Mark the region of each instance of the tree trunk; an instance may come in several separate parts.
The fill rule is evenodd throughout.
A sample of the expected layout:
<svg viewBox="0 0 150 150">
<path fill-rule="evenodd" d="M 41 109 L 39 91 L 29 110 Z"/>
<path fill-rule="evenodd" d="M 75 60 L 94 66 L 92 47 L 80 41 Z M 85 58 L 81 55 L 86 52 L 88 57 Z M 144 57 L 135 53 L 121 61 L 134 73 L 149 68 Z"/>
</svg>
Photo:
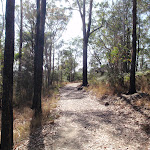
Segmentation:
<svg viewBox="0 0 150 150">
<path fill-rule="evenodd" d="M 84 38 L 83 47 L 83 86 L 87 86 L 88 82 L 87 77 L 87 44 L 88 44 Z"/>
<path fill-rule="evenodd" d="M 16 92 L 18 92 L 15 94 L 19 95 L 17 97 L 19 100 L 22 99 L 21 92 L 21 77 L 22 63 L 22 29 L 23 15 L 22 4 L 22 0 L 20 0 L 20 41 L 19 45 L 20 43 L 19 48 L 19 64 L 18 75 L 17 88 Z"/>
<path fill-rule="evenodd" d="M 48 67 L 48 88 L 51 84 L 51 79 L 50 81 L 51 71 L 51 59 L 52 55 L 51 57 L 52 51 L 52 43 L 50 43 L 50 48 L 49 59 L 49 63 L 50 63 Z"/>
<path fill-rule="evenodd" d="M 22 4 L 22 0 L 20 0 L 20 7 L 21 11 L 20 18 L 21 16 L 20 21 L 20 40 L 19 53 L 19 72 L 21 72 L 22 66 L 22 61 L 21 63 L 22 59 L 22 31 L 23 17 L 23 11 Z"/>
<path fill-rule="evenodd" d="M 128 26 L 127 28 L 127 73 L 129 73 L 130 68 L 129 70 L 130 66 L 130 60 L 129 62 L 130 56 L 130 52 L 129 52 L 131 47 L 130 44 L 130 30 Z"/>
<path fill-rule="evenodd" d="M 12 104 L 13 94 L 13 70 L 14 52 L 14 14 L 15 4 L 15 0 L 7 0 L 6 3 L 6 25 L 5 44 L 4 61 L 3 80 L 3 89 L 2 108 L 2 120 L 1 139 L 1 146 L 2 150 L 11 150 L 13 146 L 13 108 Z"/>
<path fill-rule="evenodd" d="M 130 81 L 129 94 L 137 93 L 136 92 L 135 77 L 136 60 L 136 14 L 137 0 L 133 0 L 133 33 L 132 48 L 132 60 L 131 64 L 130 77 Z"/>
<path fill-rule="evenodd" d="M 4 30 L 4 24 L 5 24 L 4 9 L 3 9 L 3 1 L 1 0 L 1 7 L 2 7 L 2 12 L 3 14 L 2 14 L 3 16 L 2 16 L 2 28 L 0 33 L 0 42 L 1 42 L 1 39 L 3 34 L 3 30 Z M 1 43 L 0 44 L 1 44 Z M 0 45 L 1 46 L 1 45 Z"/>
<path fill-rule="evenodd" d="M 55 60 L 55 51 L 53 46 L 53 67 L 51 79 L 51 84 L 53 84 L 54 78 L 54 72 Z"/>
<path fill-rule="evenodd" d="M 42 0 L 40 4 L 40 0 L 37 0 L 37 23 L 36 42 L 35 56 L 34 65 L 34 91 L 33 104 L 32 108 L 35 109 L 35 113 L 40 113 L 42 112 L 41 105 L 41 98 L 42 82 L 43 66 L 43 58 L 44 42 L 44 31 L 45 21 L 46 5 L 46 0 Z"/>
<path fill-rule="evenodd" d="M 138 21 L 139 26 L 138 39 L 138 46 L 137 53 L 138 51 L 137 55 L 137 59 L 136 68 L 136 72 L 138 70 L 139 58 L 140 46 L 140 15 L 139 17 L 139 23 Z"/>
<path fill-rule="evenodd" d="M 93 0 L 90 0 L 90 4 L 88 18 L 88 24 L 86 28 L 85 16 L 86 18 L 86 13 L 85 0 L 83 0 L 83 10 L 81 10 L 81 6 L 79 2 L 79 0 L 77 0 L 77 2 L 79 9 L 80 15 L 82 20 L 83 28 L 83 84 L 81 85 L 86 86 L 88 85 L 87 74 L 87 51 L 88 43 L 88 39 L 90 35 L 91 21 L 92 14 L 92 10 Z M 95 29 L 92 33 L 95 31 L 96 31 Z M 97 29 L 99 29 L 98 27 Z"/>
</svg>

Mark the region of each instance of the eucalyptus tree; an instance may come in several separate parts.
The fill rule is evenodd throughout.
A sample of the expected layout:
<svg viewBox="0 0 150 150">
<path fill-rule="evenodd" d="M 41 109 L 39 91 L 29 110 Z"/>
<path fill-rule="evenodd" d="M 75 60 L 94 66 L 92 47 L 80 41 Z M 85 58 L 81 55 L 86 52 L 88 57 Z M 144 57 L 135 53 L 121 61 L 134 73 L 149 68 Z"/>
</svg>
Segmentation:
<svg viewBox="0 0 150 150">
<path fill-rule="evenodd" d="M 45 69 L 47 73 L 47 78 L 48 86 L 50 86 L 52 84 L 54 75 L 55 59 L 55 49 L 59 43 L 58 43 L 63 33 L 66 28 L 67 24 L 69 20 L 70 14 L 67 13 L 65 8 L 63 8 L 59 6 L 53 1 L 47 4 L 47 11 L 46 28 L 46 38 L 45 42 L 47 46 L 46 45 L 45 55 L 46 53 Z"/>
<path fill-rule="evenodd" d="M 21 75 L 22 67 L 22 45 L 23 41 L 22 43 L 23 39 L 22 41 L 23 37 L 23 34 L 22 36 L 23 32 L 23 5 L 22 0 L 20 0 L 20 31 L 19 46 L 19 65 L 18 69 L 19 67 L 18 71 L 18 75 L 17 88 L 16 93 L 17 91 L 16 95 L 17 94 L 19 99 L 21 99 L 21 94 L 22 96 L 21 92 L 22 94 L 21 87 L 21 83 L 22 73 Z"/>
<path fill-rule="evenodd" d="M 1 6 L 2 14 L 0 16 L 0 44 L 1 44 L 2 37 L 4 29 L 5 19 L 4 13 L 4 9 L 3 6 L 4 8 L 3 4 L 3 0 L 1 0 Z M 2 45 L 0 45 L 0 46 L 1 46 Z"/>
<path fill-rule="evenodd" d="M 41 0 L 43 1 L 37 0 L 37 14 L 36 31 L 36 43 L 35 48 L 34 65 L 34 92 L 33 103 L 32 107 L 35 111 L 35 114 L 41 113 L 42 112 L 41 103 L 41 97 L 42 83 L 43 65 L 43 59 L 44 41 L 44 35 L 45 23 L 46 5 L 46 0 Z"/>
<path fill-rule="evenodd" d="M 90 34 L 91 34 L 102 27 L 102 25 L 95 29 L 91 32 L 91 28 L 92 14 L 93 4 L 93 0 L 90 0 L 89 3 L 89 11 L 87 12 L 86 10 L 87 6 L 86 6 L 87 4 L 85 0 L 82 1 L 76 0 L 80 14 L 82 22 L 83 32 L 83 86 L 87 86 L 88 85 L 87 72 L 87 51 L 89 39 Z M 88 23 L 86 23 L 86 20 L 88 20 Z"/>
<path fill-rule="evenodd" d="M 3 0 L 1 0 L 0 4 L 1 2 L 1 6 L 2 14 L 0 14 L 0 76 L 2 76 L 3 72 L 2 74 L 3 70 L 2 67 L 3 69 L 3 59 L 4 55 L 3 57 L 4 47 L 4 43 L 3 45 L 4 41 L 3 43 L 4 36 L 2 35 L 4 35 L 3 31 L 4 33 L 5 20 L 5 16 L 4 7 Z M 1 89 L 0 91 L 2 91 Z M 0 83 L 2 85 L 1 83 L 3 82 Z"/>
<path fill-rule="evenodd" d="M 73 4 L 72 5 L 71 1 L 67 0 L 71 6 L 70 5 L 70 9 L 74 10 L 78 10 L 79 11 L 82 22 L 83 38 L 83 82 L 83 86 L 87 86 L 88 85 L 87 72 L 87 52 L 89 40 L 90 35 L 95 32 L 99 29 L 102 28 L 102 24 L 94 27 L 92 31 L 91 32 L 92 18 L 92 14 L 94 5 L 94 1 L 92 0 L 87 1 L 85 0 L 75 0 Z M 77 8 L 74 8 L 75 7 Z"/>
<path fill-rule="evenodd" d="M 12 103 L 13 95 L 13 70 L 14 52 L 14 16 L 15 4 L 15 0 L 7 0 L 6 3 L 6 23 L 5 42 L 4 60 L 3 79 L 3 88 L 2 107 L 2 119 L 1 138 L 1 146 L 2 150 L 11 150 L 13 146 L 13 107 Z"/>
<path fill-rule="evenodd" d="M 137 0 L 133 0 L 133 31 L 132 38 L 133 36 L 132 43 L 132 60 L 131 64 L 130 77 L 130 81 L 129 94 L 133 94 L 136 93 L 135 77 L 135 73 L 136 59 L 136 38 L 137 40 L 136 35 L 137 37 L 136 32 L 137 17 Z"/>
<path fill-rule="evenodd" d="M 14 87 L 16 88 L 15 93 L 16 91 L 16 96 L 14 100 L 15 103 L 20 104 L 25 101 L 31 101 L 33 93 L 33 88 L 34 64 L 34 56 L 35 40 L 36 12 L 36 7 L 35 3 L 24 0 L 25 1 L 20 1 L 20 4 L 22 3 L 22 8 L 21 5 L 17 6 L 16 9 L 19 11 L 15 11 L 18 13 L 15 18 L 18 26 L 16 26 L 20 28 L 16 28 L 16 34 L 19 36 L 16 36 L 16 46 L 17 44 L 19 50 L 16 50 L 15 53 L 15 66 L 17 66 L 17 69 L 15 70 L 14 79 L 14 83 L 16 83 Z"/>
<path fill-rule="evenodd" d="M 74 72 L 77 65 L 78 65 L 77 61 L 76 61 L 74 56 L 73 55 L 73 51 L 75 50 L 70 47 L 67 48 L 69 49 L 64 49 L 61 54 L 61 65 L 60 63 L 61 67 L 61 70 L 63 70 L 62 73 L 63 77 L 70 82 L 74 81 L 74 76 L 75 72 Z"/>
</svg>

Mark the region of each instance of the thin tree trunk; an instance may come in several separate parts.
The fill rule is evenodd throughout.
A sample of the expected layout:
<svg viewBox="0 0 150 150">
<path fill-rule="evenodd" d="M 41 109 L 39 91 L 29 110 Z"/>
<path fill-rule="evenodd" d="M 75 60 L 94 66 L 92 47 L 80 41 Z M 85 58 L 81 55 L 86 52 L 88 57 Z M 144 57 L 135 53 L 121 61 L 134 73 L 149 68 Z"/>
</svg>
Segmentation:
<svg viewBox="0 0 150 150">
<path fill-rule="evenodd" d="M 51 73 L 51 59 L 52 55 L 51 57 L 52 51 L 52 44 L 51 42 L 50 47 L 49 59 L 49 63 L 50 63 L 48 67 L 48 88 L 51 84 L 51 79 L 50 81 Z"/>
<path fill-rule="evenodd" d="M 20 18 L 20 41 L 19 54 L 19 72 L 21 72 L 22 68 L 22 61 L 21 63 L 22 59 L 22 35 L 23 21 L 23 11 L 22 4 L 22 0 L 20 0 L 20 7 L 21 11 Z"/>
<path fill-rule="evenodd" d="M 1 40 L 3 33 L 5 20 L 4 12 L 3 5 L 3 1 L 1 0 L 2 12 L 3 13 L 2 16 L 3 14 L 2 21 L 2 28 L 0 34 L 0 42 L 1 42 Z M 1 44 L 1 43 L 0 43 L 0 44 Z"/>
<path fill-rule="evenodd" d="M 54 69 L 55 63 L 54 65 L 55 61 L 55 51 L 53 46 L 53 68 L 52 72 L 53 70 L 51 80 L 51 84 L 53 84 L 54 78 Z"/>
<path fill-rule="evenodd" d="M 19 65 L 18 74 L 17 89 L 16 93 L 17 91 L 16 95 L 17 93 L 18 97 L 19 101 L 22 97 L 21 96 L 21 77 L 22 63 L 22 31 L 23 17 L 22 1 L 23 0 L 20 0 L 20 41 L 19 45 L 20 43 L 19 48 Z"/>
<path fill-rule="evenodd" d="M 138 48 L 137 53 L 138 51 L 137 55 L 137 59 L 136 68 L 136 72 L 138 69 L 139 58 L 140 46 L 140 15 L 139 17 L 139 23 L 138 21 L 139 27 L 138 40 Z"/>
<path fill-rule="evenodd" d="M 131 64 L 130 79 L 130 83 L 129 94 L 137 93 L 136 92 L 135 77 L 136 60 L 136 14 L 137 0 L 133 0 L 133 33 L 132 48 L 132 60 Z"/>
<path fill-rule="evenodd" d="M 4 61 L 3 80 L 3 89 L 2 108 L 2 120 L 1 139 L 1 146 L 2 150 L 11 150 L 13 146 L 13 108 L 12 104 L 13 94 L 13 70 L 14 52 L 14 16 L 15 4 L 15 0 L 7 0 L 6 3 L 6 27 L 5 42 Z"/>
<path fill-rule="evenodd" d="M 130 59 L 130 51 L 129 53 L 130 50 L 130 46 L 131 48 L 130 43 L 130 30 L 128 26 L 127 28 L 127 74 L 129 72 L 130 64 L 129 57 Z"/>
</svg>

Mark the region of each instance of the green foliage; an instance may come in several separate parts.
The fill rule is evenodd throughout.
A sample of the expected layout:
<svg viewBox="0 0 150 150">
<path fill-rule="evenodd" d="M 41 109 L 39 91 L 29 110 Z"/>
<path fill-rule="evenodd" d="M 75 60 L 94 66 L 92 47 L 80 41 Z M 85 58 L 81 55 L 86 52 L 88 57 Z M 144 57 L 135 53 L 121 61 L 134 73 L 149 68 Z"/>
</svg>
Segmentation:
<svg viewBox="0 0 150 150">
<path fill-rule="evenodd" d="M 19 53 L 15 53 L 14 58 L 16 61 L 19 59 Z"/>
</svg>

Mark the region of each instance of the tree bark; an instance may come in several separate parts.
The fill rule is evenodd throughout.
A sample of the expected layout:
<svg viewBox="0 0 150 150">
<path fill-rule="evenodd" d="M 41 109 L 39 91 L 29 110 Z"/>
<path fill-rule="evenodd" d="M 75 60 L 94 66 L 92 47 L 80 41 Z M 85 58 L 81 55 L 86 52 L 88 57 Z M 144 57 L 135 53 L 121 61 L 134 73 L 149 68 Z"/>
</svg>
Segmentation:
<svg viewBox="0 0 150 150">
<path fill-rule="evenodd" d="M 137 0 L 133 0 L 133 33 L 132 48 L 132 60 L 131 64 L 130 77 L 130 81 L 129 94 L 133 94 L 136 93 L 135 77 L 136 60 L 136 14 Z"/>
<path fill-rule="evenodd" d="M 3 80 L 3 89 L 2 108 L 2 120 L 1 139 L 1 146 L 2 150 L 11 150 L 13 146 L 13 108 L 12 104 L 13 94 L 13 70 L 14 52 L 14 16 L 15 4 L 15 0 L 7 0 L 6 3 L 6 27 L 5 42 L 4 61 Z"/>
<path fill-rule="evenodd" d="M 90 35 L 91 22 L 92 12 L 92 8 L 93 0 L 90 0 L 90 4 L 89 15 L 88 21 L 88 25 L 86 28 L 85 16 L 86 18 L 86 13 L 85 0 L 83 0 L 83 10 L 81 10 L 81 6 L 79 2 L 79 0 L 77 0 L 77 2 L 79 9 L 80 15 L 82 20 L 83 28 L 83 81 L 82 85 L 85 86 L 89 85 L 88 84 L 87 75 L 87 51 L 88 43 L 88 39 Z"/>
<path fill-rule="evenodd" d="M 40 3 L 40 0 L 37 0 L 37 23 L 36 40 L 35 56 L 34 65 L 34 91 L 33 104 L 32 108 L 35 109 L 35 113 L 40 113 L 42 112 L 41 105 L 41 98 L 42 82 L 43 66 L 43 58 L 44 42 L 44 30 L 45 22 L 46 6 L 46 0 L 42 0 Z"/>
<path fill-rule="evenodd" d="M 21 11 L 20 16 L 21 17 L 20 20 L 20 40 L 19 53 L 19 72 L 21 72 L 22 66 L 22 61 L 21 63 L 22 59 L 22 32 L 23 18 L 23 11 L 22 4 L 22 0 L 20 0 L 20 7 Z"/>
<path fill-rule="evenodd" d="M 55 64 L 55 50 L 53 46 L 52 45 L 53 51 L 53 66 L 51 79 L 51 84 L 53 84 L 54 78 L 54 72 L 55 68 L 54 70 Z"/>
<path fill-rule="evenodd" d="M 50 43 L 50 47 L 49 51 L 50 49 L 49 56 L 49 60 L 48 73 L 48 88 L 51 84 L 51 79 L 50 81 L 51 73 L 51 61 L 52 55 L 51 57 L 52 51 L 52 43 Z"/>
<path fill-rule="evenodd" d="M 20 0 L 20 36 L 19 51 L 19 64 L 18 75 L 17 88 L 16 92 L 18 93 L 16 93 L 18 96 L 19 101 L 22 97 L 21 94 L 21 77 L 22 63 L 22 31 L 23 17 L 22 1 L 23 0 Z"/>
</svg>

